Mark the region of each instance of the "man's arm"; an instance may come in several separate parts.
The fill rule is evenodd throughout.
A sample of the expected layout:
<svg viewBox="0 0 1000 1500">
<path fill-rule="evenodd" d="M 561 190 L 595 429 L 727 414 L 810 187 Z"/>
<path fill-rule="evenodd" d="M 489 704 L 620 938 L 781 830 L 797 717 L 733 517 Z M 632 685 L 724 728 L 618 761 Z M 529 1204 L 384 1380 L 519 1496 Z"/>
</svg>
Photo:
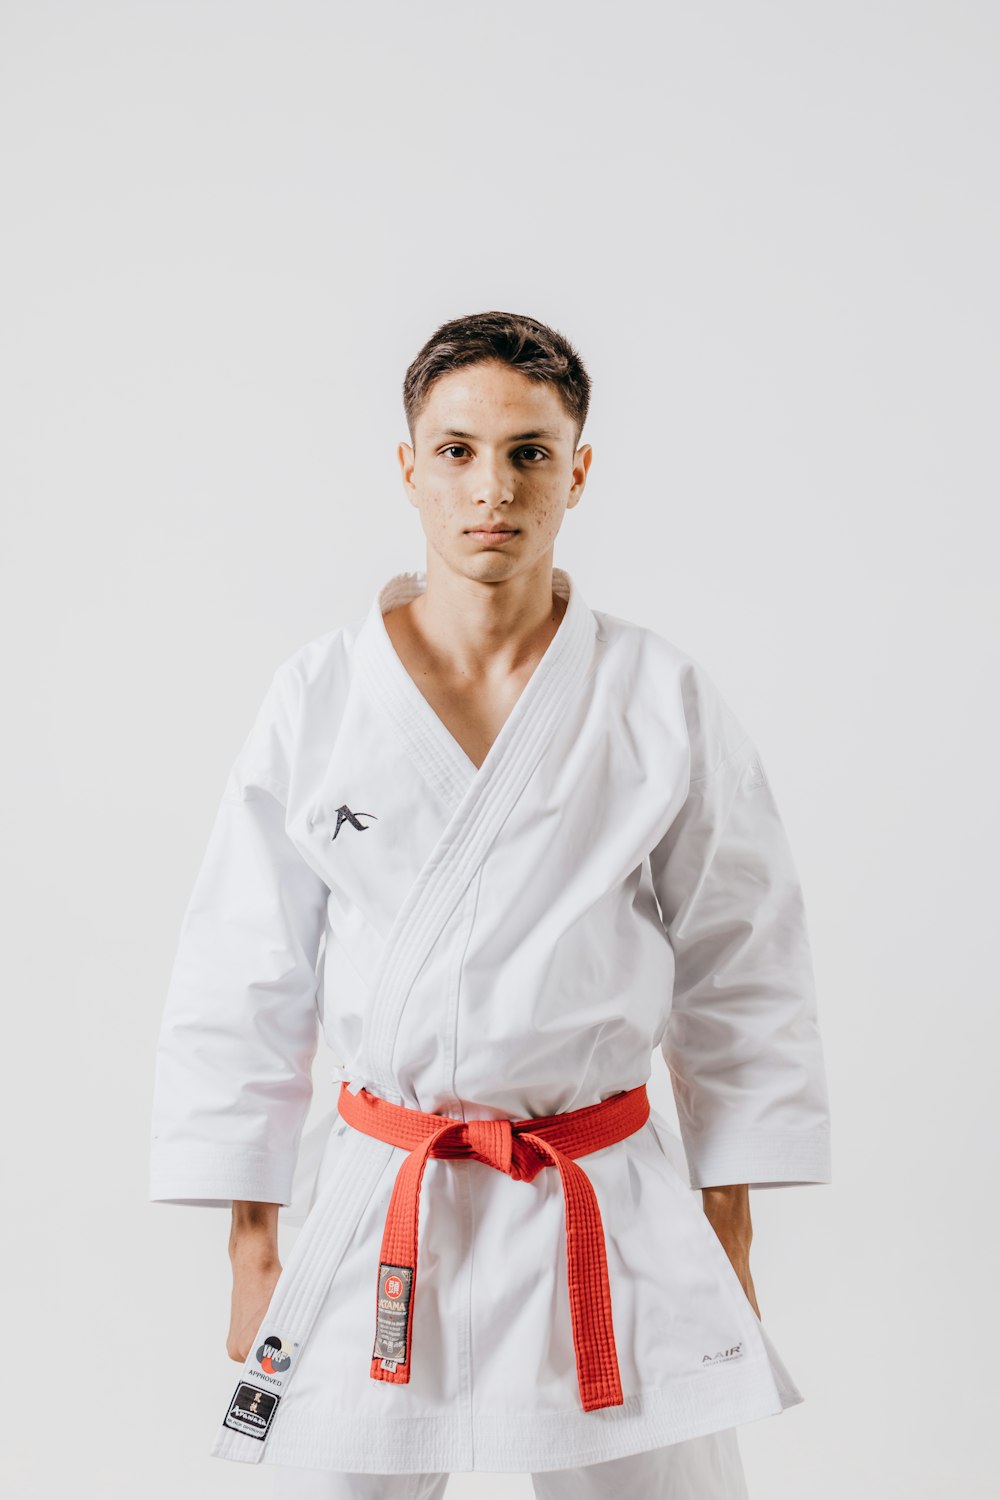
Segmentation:
<svg viewBox="0 0 1000 1500">
<path fill-rule="evenodd" d="M 229 1250 L 234 1280 L 227 1353 L 244 1360 L 281 1271 L 277 1240 L 278 1208 L 291 1202 L 301 1132 L 312 1095 L 311 1067 L 319 1037 L 317 961 L 326 921 L 327 885 L 302 857 L 286 829 L 287 790 L 293 768 L 299 697 L 298 680 L 289 668 L 276 671 L 252 727 L 229 773 L 182 924 L 157 1044 L 150 1164 L 151 1200 L 232 1209 Z"/>
<path fill-rule="evenodd" d="M 684 712 L 691 731 L 691 773 L 685 802 L 649 859 L 653 884 L 675 963 L 673 994 L 660 1049 L 670 1072 L 691 1185 L 702 1190 L 703 1207 L 759 1319 L 760 1315 L 749 1267 L 751 1237 L 749 1189 L 831 1181 L 829 1104 L 803 895 L 789 842 L 757 748 L 702 668 L 692 663 L 683 680 Z"/>
<path fill-rule="evenodd" d="M 699 673 L 699 697 L 689 711 L 693 721 L 723 721 L 698 737 L 710 745 L 700 749 L 684 804 L 650 855 L 651 878 L 675 962 L 672 995 L 660 1048 L 670 1073 L 692 1188 L 741 1183 L 756 1188 L 831 1181 L 829 1103 L 803 894 L 786 833 L 757 749 Z"/>
<path fill-rule="evenodd" d="M 749 1265 L 752 1230 L 748 1184 L 705 1187 L 701 1189 L 704 1211 L 729 1258 L 757 1317 L 761 1318 Z"/>
<path fill-rule="evenodd" d="M 279 1204 L 270 1202 L 233 1201 L 229 1249 L 233 1280 L 230 1326 L 226 1346 L 230 1358 L 243 1364 L 249 1355 L 251 1342 L 264 1317 L 282 1268 L 278 1256 L 277 1230 Z"/>
</svg>

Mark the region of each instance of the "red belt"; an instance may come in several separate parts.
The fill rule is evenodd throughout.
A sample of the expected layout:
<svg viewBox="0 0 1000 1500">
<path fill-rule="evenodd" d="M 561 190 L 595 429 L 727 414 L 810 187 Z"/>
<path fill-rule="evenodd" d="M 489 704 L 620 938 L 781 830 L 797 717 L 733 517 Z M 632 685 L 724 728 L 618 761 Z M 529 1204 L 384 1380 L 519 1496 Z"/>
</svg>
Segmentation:
<svg viewBox="0 0 1000 1500">
<path fill-rule="evenodd" d="M 579 1388 L 584 1411 L 624 1404 L 614 1340 L 603 1227 L 594 1189 L 585 1173 L 573 1160 L 624 1139 L 645 1125 L 650 1107 L 645 1084 L 577 1110 L 536 1119 L 462 1120 L 394 1104 L 366 1091 L 351 1094 L 345 1080 L 340 1087 L 339 1112 L 345 1121 L 366 1134 L 409 1150 L 396 1175 L 382 1241 L 378 1279 L 376 1333 L 370 1373 L 372 1378 L 407 1384 L 412 1361 L 412 1313 L 417 1271 L 419 1196 L 427 1158 L 476 1159 L 518 1180 L 531 1181 L 545 1166 L 559 1168 L 565 1202 L 568 1287 Z"/>
</svg>

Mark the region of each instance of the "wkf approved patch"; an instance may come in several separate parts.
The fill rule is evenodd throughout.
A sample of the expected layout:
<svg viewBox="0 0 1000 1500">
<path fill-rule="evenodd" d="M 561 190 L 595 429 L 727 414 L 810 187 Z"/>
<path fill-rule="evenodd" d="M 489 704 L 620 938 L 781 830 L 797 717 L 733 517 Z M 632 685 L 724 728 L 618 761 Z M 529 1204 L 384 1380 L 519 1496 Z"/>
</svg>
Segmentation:
<svg viewBox="0 0 1000 1500">
<path fill-rule="evenodd" d="M 255 1366 L 269 1377 L 279 1376 L 289 1369 L 293 1352 L 296 1345 L 276 1335 L 272 1334 L 267 1336 L 256 1347 L 254 1356 Z M 274 1380 L 270 1378 L 269 1383 L 274 1384 Z"/>
<path fill-rule="evenodd" d="M 409 1340 L 410 1317 L 413 1268 L 382 1264 L 379 1268 L 376 1333 L 372 1358 L 381 1361 L 381 1367 L 392 1372 L 401 1364 L 406 1363 Z"/>
<path fill-rule="evenodd" d="M 232 1400 L 223 1425 L 228 1428 L 260 1440 L 265 1438 L 277 1407 L 281 1398 L 277 1394 L 241 1381 Z"/>
</svg>

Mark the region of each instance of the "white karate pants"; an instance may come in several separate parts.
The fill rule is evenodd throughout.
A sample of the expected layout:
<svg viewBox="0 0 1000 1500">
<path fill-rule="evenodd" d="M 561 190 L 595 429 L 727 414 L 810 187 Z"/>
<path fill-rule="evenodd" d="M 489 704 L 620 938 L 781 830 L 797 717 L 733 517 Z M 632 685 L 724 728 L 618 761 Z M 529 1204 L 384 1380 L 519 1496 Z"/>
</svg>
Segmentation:
<svg viewBox="0 0 1000 1500">
<path fill-rule="evenodd" d="M 631 1500 L 749 1500 L 735 1428 L 729 1428 L 649 1451 L 578 1468 L 531 1473 L 536 1500 Z M 449 1473 L 363 1474 L 280 1466 L 276 1470 L 273 1494 L 283 1500 L 442 1500 L 450 1477 Z"/>
</svg>

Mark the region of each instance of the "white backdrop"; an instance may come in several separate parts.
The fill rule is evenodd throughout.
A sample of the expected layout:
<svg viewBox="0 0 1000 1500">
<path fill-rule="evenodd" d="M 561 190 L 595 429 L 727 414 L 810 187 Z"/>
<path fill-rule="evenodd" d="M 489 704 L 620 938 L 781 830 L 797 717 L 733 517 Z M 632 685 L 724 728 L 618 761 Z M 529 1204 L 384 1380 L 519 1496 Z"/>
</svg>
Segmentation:
<svg viewBox="0 0 1000 1500">
<path fill-rule="evenodd" d="M 590 605 L 651 625 L 704 662 L 760 746 L 794 846 L 808 904 L 831 1086 L 835 1183 L 754 1194 L 754 1276 L 765 1321 L 807 1401 L 739 1434 L 753 1500 L 995 1495 L 996 1202 L 997 478 L 999 12 L 986 0 L 688 5 L 529 3 L 64 3 L 6 0 L 0 6 L 2 420 L 6 1000 L 5 1265 L 6 1405 L 0 1476 L 16 1496 L 230 1497 L 269 1495 L 273 1472 L 205 1456 L 229 1394 L 227 1212 L 148 1204 L 146 1174 L 153 1046 L 179 927 L 222 784 L 275 665 L 306 639 L 360 616 L 391 572 L 424 565 L 424 540 L 396 470 L 404 367 L 444 318 L 494 307 L 554 323 L 578 346 L 594 380 L 591 478 L 555 549 Z M 526 1500 L 528 1477 L 453 1477 L 448 1500 Z M 674 1120 L 665 1067 L 655 1058 L 654 1102 Z M 331 1099 L 321 1053 L 316 1110 Z"/>
</svg>

